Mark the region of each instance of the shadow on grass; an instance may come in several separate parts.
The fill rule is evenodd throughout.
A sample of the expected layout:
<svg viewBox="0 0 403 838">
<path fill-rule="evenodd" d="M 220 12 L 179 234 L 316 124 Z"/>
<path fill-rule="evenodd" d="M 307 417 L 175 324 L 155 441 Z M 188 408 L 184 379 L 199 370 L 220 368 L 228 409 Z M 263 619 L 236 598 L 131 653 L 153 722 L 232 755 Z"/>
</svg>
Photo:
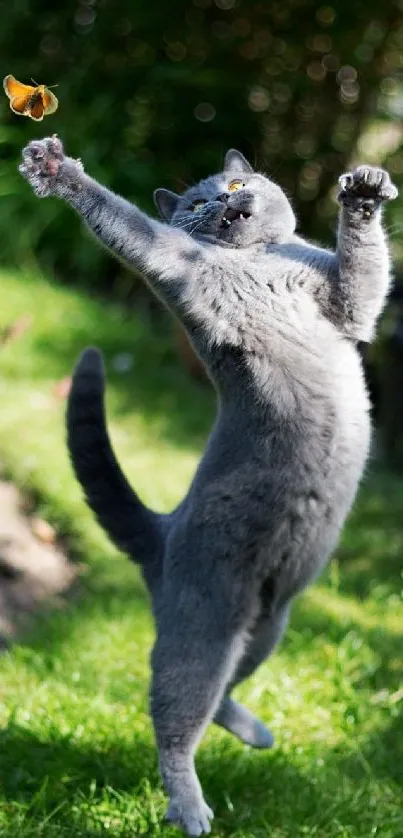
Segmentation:
<svg viewBox="0 0 403 838">
<path fill-rule="evenodd" d="M 382 807 L 379 812 L 374 810 L 374 779 L 368 775 L 361 758 L 332 749 L 322 749 L 323 768 L 301 771 L 279 751 L 260 753 L 229 744 L 218 750 L 204 749 L 197 760 L 199 773 L 206 797 L 216 811 L 216 825 L 224 835 L 230 836 L 242 826 L 246 835 L 265 836 L 273 824 L 282 836 L 302 834 L 311 827 L 315 835 L 329 834 L 327 830 L 331 824 L 358 824 L 354 836 L 369 834 L 375 823 L 384 827 Z M 96 748 L 61 737 L 45 741 L 25 728 L 12 723 L 0 736 L 1 759 L 0 780 L 6 800 L 28 805 L 37 797 L 31 818 L 41 820 L 48 815 L 52 817 L 53 828 L 65 822 L 66 813 L 56 814 L 59 806 L 72 807 L 86 795 L 90 795 L 92 804 L 101 806 L 104 792 L 137 796 L 139 806 L 148 807 L 149 799 L 143 794 L 144 782 L 149 782 L 151 789 L 159 789 L 156 750 L 138 734 L 134 735 L 132 741 L 100 744 Z M 387 739 L 396 734 L 393 729 L 385 731 L 385 743 L 378 734 L 372 745 L 374 749 L 385 748 Z M 87 828 L 77 834 L 88 836 L 93 833 Z M 337 778 L 344 778 L 335 789 L 334 784 Z M 372 759 L 369 747 L 365 758 Z M 141 830 L 135 834 L 150 834 Z M 160 834 L 158 826 L 154 834 Z"/>
<path fill-rule="evenodd" d="M 155 748 L 144 742 L 138 734 L 134 734 L 131 744 L 120 742 L 99 744 L 95 749 L 73 741 L 67 737 L 56 737 L 50 741 L 40 737 L 28 729 L 11 722 L 7 728 L 0 732 L 0 746 L 2 757 L 0 768 L 0 784 L 6 796 L 18 801 L 30 801 L 32 797 L 43 785 L 47 777 L 51 777 L 52 781 L 47 793 L 48 808 L 52 808 L 67 794 L 73 796 L 75 791 L 88 787 L 94 780 L 98 789 L 109 785 L 122 792 L 135 789 L 146 775 L 155 786 L 158 781 L 158 768 Z"/>
<path fill-rule="evenodd" d="M 401 748 L 393 749 L 393 765 L 388 753 L 388 747 L 394 737 L 402 734 L 402 722 L 397 720 L 380 732 L 376 732 L 364 743 L 361 751 L 352 754 L 348 745 L 334 748 L 312 747 L 312 766 L 306 763 L 300 771 L 294 762 L 296 756 L 289 758 L 279 750 L 268 753 L 244 750 L 238 754 L 231 748 L 217 759 L 206 751 L 199 760 L 200 772 L 206 794 L 216 807 L 218 818 L 223 810 L 223 800 L 230 797 L 234 810 L 226 815 L 224 833 L 230 835 L 241 822 L 253 837 L 264 812 L 266 830 L 262 835 L 270 834 L 270 826 L 276 826 L 281 835 L 311 834 L 328 836 L 330 827 L 334 822 L 345 826 L 356 823 L 356 831 L 342 834 L 369 835 L 377 819 L 374 815 L 374 798 L 383 794 L 380 784 L 383 780 L 396 783 L 395 807 L 400 816 L 400 827 L 403 828 L 403 815 L 400 809 L 398 789 L 402 781 L 402 768 L 397 762 Z M 379 827 L 386 827 L 385 813 L 378 812 Z M 398 827 L 393 835 L 401 834 Z"/>
<path fill-rule="evenodd" d="M 369 767 L 380 779 L 391 778 L 398 786 L 403 787 L 403 716 L 396 705 L 391 721 L 380 731 L 375 731 L 367 740 L 363 749 L 363 753 Z M 356 776 L 357 770 L 356 762 L 348 759 L 345 764 L 345 771 Z"/>
</svg>

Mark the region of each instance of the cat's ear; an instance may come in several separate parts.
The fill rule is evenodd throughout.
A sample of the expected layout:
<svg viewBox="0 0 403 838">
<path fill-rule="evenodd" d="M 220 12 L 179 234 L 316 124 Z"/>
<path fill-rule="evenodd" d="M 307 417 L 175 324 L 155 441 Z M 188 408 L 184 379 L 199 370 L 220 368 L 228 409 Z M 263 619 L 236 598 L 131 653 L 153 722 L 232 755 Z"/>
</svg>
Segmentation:
<svg viewBox="0 0 403 838">
<path fill-rule="evenodd" d="M 163 188 L 157 188 L 153 194 L 154 202 L 162 218 L 167 221 L 170 221 L 174 213 L 180 199 L 180 197 L 175 193 Z"/>
<path fill-rule="evenodd" d="M 253 173 L 253 168 L 242 154 L 242 153 L 234 149 L 230 149 L 225 155 L 224 168 L 225 173 L 242 173 L 249 174 Z"/>
</svg>

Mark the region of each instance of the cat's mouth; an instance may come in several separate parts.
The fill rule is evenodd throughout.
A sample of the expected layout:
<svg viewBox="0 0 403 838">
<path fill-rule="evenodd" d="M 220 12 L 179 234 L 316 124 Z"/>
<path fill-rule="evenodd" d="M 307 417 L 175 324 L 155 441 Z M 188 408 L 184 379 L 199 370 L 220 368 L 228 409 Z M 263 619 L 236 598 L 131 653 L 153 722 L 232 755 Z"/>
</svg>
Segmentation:
<svg viewBox="0 0 403 838">
<path fill-rule="evenodd" d="M 227 207 L 221 220 L 220 227 L 226 228 L 230 226 L 235 221 L 244 221 L 250 218 L 251 213 L 245 212 L 228 207 Z"/>
</svg>

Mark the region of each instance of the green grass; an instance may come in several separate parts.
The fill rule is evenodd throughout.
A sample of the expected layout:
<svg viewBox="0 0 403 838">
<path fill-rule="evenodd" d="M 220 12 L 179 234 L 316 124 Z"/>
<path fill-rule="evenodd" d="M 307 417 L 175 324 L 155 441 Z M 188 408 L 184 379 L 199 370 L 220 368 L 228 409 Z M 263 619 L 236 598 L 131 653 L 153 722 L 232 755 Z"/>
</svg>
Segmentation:
<svg viewBox="0 0 403 838">
<path fill-rule="evenodd" d="M 115 307 L 46 283 L 41 277 L 1 275 L 1 326 L 29 312 L 34 319 L 30 330 L 0 351 L 0 456 L 5 472 L 34 497 L 40 512 L 54 523 L 86 570 L 66 607 L 40 614 L 29 634 L 0 659 L 0 834 L 5 838 L 79 838 L 176 835 L 176 830 L 163 824 L 165 798 L 159 781 L 156 756 L 147 708 L 148 653 L 154 637 L 147 599 L 136 569 L 110 546 L 86 510 L 69 467 L 64 447 L 63 406 L 54 395 L 54 384 L 69 373 L 80 350 L 90 343 L 101 345 L 106 354 L 109 380 L 108 406 L 114 443 L 129 475 L 148 502 L 160 509 L 172 507 L 186 489 L 214 412 L 209 390 L 191 382 L 179 367 L 161 324 L 145 314 L 132 316 Z M 402 614 L 403 487 L 396 478 L 372 469 L 337 554 L 326 574 L 296 604 L 289 630 L 277 654 L 237 691 L 240 698 L 270 725 L 276 737 L 276 748 L 267 753 L 250 751 L 219 729 L 209 728 L 198 753 L 198 768 L 207 798 L 217 813 L 212 834 L 237 838 L 366 838 L 403 836 L 402 791 L 403 765 Z M 114 358 L 123 352 L 134 356 L 131 370 L 120 374 L 114 370 Z"/>
</svg>

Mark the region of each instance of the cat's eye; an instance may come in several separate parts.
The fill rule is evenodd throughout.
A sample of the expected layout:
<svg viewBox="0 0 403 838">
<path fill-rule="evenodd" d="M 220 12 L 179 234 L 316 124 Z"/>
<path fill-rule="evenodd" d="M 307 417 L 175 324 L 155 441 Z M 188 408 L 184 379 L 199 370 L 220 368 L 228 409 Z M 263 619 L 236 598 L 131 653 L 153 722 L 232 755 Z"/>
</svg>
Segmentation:
<svg viewBox="0 0 403 838">
<path fill-rule="evenodd" d="M 243 188 L 245 185 L 241 180 L 235 179 L 228 184 L 228 192 L 230 192 L 231 193 Z"/>
<path fill-rule="evenodd" d="M 197 212 L 205 205 L 206 201 L 204 200 L 197 200 L 193 202 L 192 206 L 192 210 L 193 212 Z"/>
</svg>

